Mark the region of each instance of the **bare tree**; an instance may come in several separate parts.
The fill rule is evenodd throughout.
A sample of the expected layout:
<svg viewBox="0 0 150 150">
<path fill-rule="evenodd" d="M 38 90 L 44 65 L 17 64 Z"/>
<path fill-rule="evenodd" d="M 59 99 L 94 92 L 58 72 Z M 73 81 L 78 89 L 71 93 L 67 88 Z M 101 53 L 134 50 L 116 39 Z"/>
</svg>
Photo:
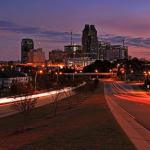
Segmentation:
<svg viewBox="0 0 150 150">
<path fill-rule="evenodd" d="M 58 91 L 56 91 L 56 93 L 52 95 L 52 97 L 54 108 L 54 116 L 58 115 L 57 114 L 58 104 L 60 102 L 58 102 L 61 96 L 61 93 Z"/>
<path fill-rule="evenodd" d="M 60 99 L 68 97 L 68 96 L 71 94 L 67 92 L 69 91 L 66 91 L 65 87 L 63 86 L 67 84 L 67 82 L 65 83 L 62 77 L 61 79 L 60 77 L 59 81 L 57 81 L 56 85 L 57 89 L 56 93 L 52 95 L 52 99 L 54 106 L 54 116 L 58 115 L 57 114 L 57 113 L 59 102 Z M 70 104 L 69 102 L 68 104 Z"/>
<path fill-rule="evenodd" d="M 14 109 L 23 114 L 27 114 L 31 112 L 30 111 L 34 109 L 37 102 L 37 98 L 29 98 L 26 96 L 20 100 L 16 101 L 16 99 L 13 103 L 13 105 Z"/>
<path fill-rule="evenodd" d="M 69 110 L 72 106 L 72 94 L 73 96 L 72 91 L 71 89 L 65 90 L 67 89 L 63 88 L 61 89 L 56 91 L 56 93 L 52 95 L 52 99 L 54 106 L 53 104 L 54 108 L 54 116 L 58 115 L 57 114 L 59 102 L 60 99 L 68 98 L 66 100 L 68 107 Z"/>
<path fill-rule="evenodd" d="M 76 99 L 76 102 L 79 103 L 79 99 L 81 98 L 79 94 L 75 91 L 81 91 L 82 89 L 82 87 L 79 87 L 80 90 L 78 90 L 71 88 L 66 89 L 64 86 L 66 85 L 70 86 L 70 85 L 67 80 L 65 83 L 64 80 L 60 79 L 58 83 L 57 81 L 56 88 L 57 86 L 57 91 L 56 93 L 52 95 L 52 99 L 54 106 L 53 104 L 54 108 L 54 116 L 58 115 L 57 114 L 58 108 L 59 102 L 60 104 L 59 100 L 62 99 L 67 98 L 64 102 L 66 103 L 67 101 L 67 109 L 71 109 L 73 105 L 74 100 Z"/>
<path fill-rule="evenodd" d="M 23 132 L 26 130 L 25 126 L 28 121 L 31 114 L 31 111 L 35 108 L 37 101 L 38 98 L 30 98 L 29 96 L 25 96 L 23 97 L 19 100 L 16 99 L 18 98 L 14 98 L 14 101 L 12 103 L 12 108 L 20 113 L 23 117 L 23 123 L 22 121 L 23 125 L 22 128 L 18 131 Z"/>
</svg>

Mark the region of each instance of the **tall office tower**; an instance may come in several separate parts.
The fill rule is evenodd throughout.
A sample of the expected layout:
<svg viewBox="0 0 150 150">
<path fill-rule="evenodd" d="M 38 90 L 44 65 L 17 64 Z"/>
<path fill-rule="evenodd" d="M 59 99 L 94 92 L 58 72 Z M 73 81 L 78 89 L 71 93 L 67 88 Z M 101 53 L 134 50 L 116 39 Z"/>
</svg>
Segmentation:
<svg viewBox="0 0 150 150">
<path fill-rule="evenodd" d="M 87 24 L 86 24 L 84 29 L 82 33 L 82 45 L 83 53 L 90 53 L 90 36 L 89 38 L 90 26 Z"/>
<path fill-rule="evenodd" d="M 90 39 L 91 43 L 90 48 L 92 54 L 96 55 L 96 59 L 97 58 L 98 52 L 98 41 L 97 30 L 96 30 L 94 25 L 90 25 Z"/>
<path fill-rule="evenodd" d="M 28 61 L 28 54 L 30 50 L 34 49 L 34 43 L 32 39 L 22 39 L 21 46 L 21 62 L 23 63 L 27 63 Z"/>
<path fill-rule="evenodd" d="M 94 25 L 85 25 L 85 27 L 83 31 L 82 38 L 82 42 L 83 52 L 87 54 L 89 54 L 87 55 L 93 58 L 97 58 L 98 56 L 98 39 L 97 32 Z"/>
</svg>

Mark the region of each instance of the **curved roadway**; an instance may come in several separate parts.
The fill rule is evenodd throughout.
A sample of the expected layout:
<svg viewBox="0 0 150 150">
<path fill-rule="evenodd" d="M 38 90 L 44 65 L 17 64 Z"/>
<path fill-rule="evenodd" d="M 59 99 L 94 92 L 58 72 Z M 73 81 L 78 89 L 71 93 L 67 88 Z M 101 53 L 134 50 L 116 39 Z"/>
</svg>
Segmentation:
<svg viewBox="0 0 150 150">
<path fill-rule="evenodd" d="M 147 129 L 150 130 L 150 92 L 147 92 L 143 90 L 142 91 L 141 84 L 135 83 L 129 83 L 113 81 L 105 81 L 105 94 L 112 100 L 120 106 L 131 116 L 138 122 L 142 125 Z"/>
</svg>

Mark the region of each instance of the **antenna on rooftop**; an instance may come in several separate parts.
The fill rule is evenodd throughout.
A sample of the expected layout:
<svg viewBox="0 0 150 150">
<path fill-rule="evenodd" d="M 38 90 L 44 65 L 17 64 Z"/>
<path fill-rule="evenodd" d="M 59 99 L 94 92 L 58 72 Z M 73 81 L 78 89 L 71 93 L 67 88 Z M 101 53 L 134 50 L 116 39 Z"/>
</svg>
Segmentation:
<svg viewBox="0 0 150 150">
<path fill-rule="evenodd" d="M 74 46 L 73 39 L 73 33 L 71 29 L 71 47 L 73 54 L 73 58 L 75 58 L 75 52 L 73 46 Z"/>
<path fill-rule="evenodd" d="M 73 36 L 72 38 L 73 34 L 71 29 L 71 47 L 73 44 Z"/>
<path fill-rule="evenodd" d="M 125 45 L 125 37 L 122 41 L 123 43 L 123 48 Z"/>
</svg>

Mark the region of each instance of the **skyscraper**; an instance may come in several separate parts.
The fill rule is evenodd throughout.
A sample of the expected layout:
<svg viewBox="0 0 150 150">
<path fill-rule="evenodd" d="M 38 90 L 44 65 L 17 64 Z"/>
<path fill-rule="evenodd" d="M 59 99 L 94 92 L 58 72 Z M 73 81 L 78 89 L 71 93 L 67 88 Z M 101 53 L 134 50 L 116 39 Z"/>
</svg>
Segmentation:
<svg viewBox="0 0 150 150">
<path fill-rule="evenodd" d="M 93 58 L 97 58 L 98 56 L 98 41 L 97 30 L 96 30 L 94 25 L 90 25 L 86 24 L 82 34 L 82 44 L 83 52 L 89 56 Z"/>
<path fill-rule="evenodd" d="M 22 39 L 21 46 L 21 62 L 23 63 L 27 63 L 28 61 L 28 52 L 33 49 L 34 49 L 34 43 L 32 39 Z"/>
<path fill-rule="evenodd" d="M 90 30 L 90 26 L 86 24 L 84 29 L 82 33 L 82 48 L 84 53 L 90 53 L 90 39 L 89 34 Z"/>
</svg>

